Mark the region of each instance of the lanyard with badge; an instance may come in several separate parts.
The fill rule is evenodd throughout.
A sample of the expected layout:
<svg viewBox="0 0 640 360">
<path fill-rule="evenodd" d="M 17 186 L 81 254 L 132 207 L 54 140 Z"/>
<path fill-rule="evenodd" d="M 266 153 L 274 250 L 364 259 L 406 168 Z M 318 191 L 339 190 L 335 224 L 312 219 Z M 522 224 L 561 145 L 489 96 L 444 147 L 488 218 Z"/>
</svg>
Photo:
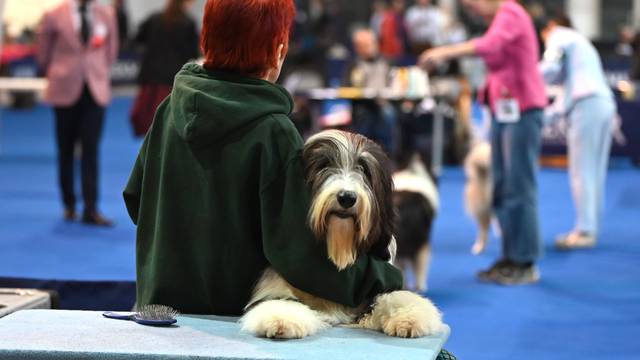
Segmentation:
<svg viewBox="0 0 640 360">
<path fill-rule="evenodd" d="M 500 123 L 517 123 L 520 119 L 520 112 L 519 103 L 517 99 L 511 96 L 507 89 L 503 89 L 501 93 L 501 97 L 497 100 L 496 105 L 496 120 Z"/>
</svg>

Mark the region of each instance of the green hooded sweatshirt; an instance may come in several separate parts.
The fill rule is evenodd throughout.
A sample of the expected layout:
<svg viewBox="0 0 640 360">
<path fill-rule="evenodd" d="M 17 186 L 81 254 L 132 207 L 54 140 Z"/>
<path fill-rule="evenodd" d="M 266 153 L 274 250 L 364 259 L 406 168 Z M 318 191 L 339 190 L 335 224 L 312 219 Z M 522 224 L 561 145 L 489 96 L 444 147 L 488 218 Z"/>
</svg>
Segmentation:
<svg viewBox="0 0 640 360">
<path fill-rule="evenodd" d="M 268 82 L 235 74 L 209 71 L 196 64 L 187 64 L 176 76 L 172 93 L 158 108 L 152 128 L 145 139 L 124 193 L 127 209 L 137 228 L 137 304 L 162 304 L 172 306 L 183 313 L 200 314 L 240 315 L 261 273 L 270 265 L 292 285 L 306 292 L 349 306 L 356 306 L 371 299 L 379 293 L 399 289 L 402 285 L 402 274 L 389 263 L 368 255 L 361 255 L 353 266 L 340 272 L 328 259 L 325 246 L 313 236 L 306 222 L 310 198 L 304 178 L 301 156 L 303 142 L 288 116 L 292 110 L 292 99 L 285 89 Z"/>
</svg>

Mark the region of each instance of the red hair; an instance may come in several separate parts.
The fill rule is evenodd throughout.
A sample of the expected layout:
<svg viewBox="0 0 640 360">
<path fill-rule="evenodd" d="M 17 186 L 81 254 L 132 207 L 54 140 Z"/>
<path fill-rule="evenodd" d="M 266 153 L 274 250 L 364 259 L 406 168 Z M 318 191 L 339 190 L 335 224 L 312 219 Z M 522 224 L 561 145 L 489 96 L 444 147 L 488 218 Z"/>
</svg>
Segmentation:
<svg viewBox="0 0 640 360">
<path fill-rule="evenodd" d="M 208 0 L 205 7 L 201 37 L 201 47 L 205 58 L 204 67 L 211 70 L 224 70 L 236 72 L 251 76 L 263 77 L 269 69 L 277 67 L 277 51 L 280 44 L 284 44 L 283 57 L 287 52 L 290 31 L 295 14 L 295 8 L 293 0 Z"/>
</svg>

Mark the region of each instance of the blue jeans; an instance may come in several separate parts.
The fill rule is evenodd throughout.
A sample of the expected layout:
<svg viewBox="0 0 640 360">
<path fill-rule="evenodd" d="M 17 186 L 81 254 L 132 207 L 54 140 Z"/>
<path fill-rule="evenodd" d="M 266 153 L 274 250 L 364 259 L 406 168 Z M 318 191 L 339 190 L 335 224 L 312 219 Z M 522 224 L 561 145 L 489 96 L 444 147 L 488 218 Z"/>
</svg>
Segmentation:
<svg viewBox="0 0 640 360">
<path fill-rule="evenodd" d="M 493 210 L 501 228 L 503 249 L 503 258 L 509 260 L 520 263 L 534 262 L 542 255 L 542 246 L 538 216 L 538 198 L 537 183 L 538 161 L 541 144 L 541 131 L 543 119 L 543 110 L 530 110 L 522 113 L 519 121 L 514 123 L 499 123 L 493 118 L 491 132 L 493 189 Z"/>
</svg>

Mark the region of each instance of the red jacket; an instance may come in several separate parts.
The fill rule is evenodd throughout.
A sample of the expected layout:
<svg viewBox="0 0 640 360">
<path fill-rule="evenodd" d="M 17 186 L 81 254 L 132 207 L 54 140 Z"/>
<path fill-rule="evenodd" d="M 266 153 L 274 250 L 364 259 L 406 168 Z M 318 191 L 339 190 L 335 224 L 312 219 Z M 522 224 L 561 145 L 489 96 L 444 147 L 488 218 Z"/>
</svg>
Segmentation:
<svg viewBox="0 0 640 360">
<path fill-rule="evenodd" d="M 404 33 L 404 23 L 401 16 L 394 11 L 386 11 L 382 19 L 380 35 L 380 52 L 386 59 L 397 59 L 403 56 L 405 52 L 403 35 Z"/>
</svg>

